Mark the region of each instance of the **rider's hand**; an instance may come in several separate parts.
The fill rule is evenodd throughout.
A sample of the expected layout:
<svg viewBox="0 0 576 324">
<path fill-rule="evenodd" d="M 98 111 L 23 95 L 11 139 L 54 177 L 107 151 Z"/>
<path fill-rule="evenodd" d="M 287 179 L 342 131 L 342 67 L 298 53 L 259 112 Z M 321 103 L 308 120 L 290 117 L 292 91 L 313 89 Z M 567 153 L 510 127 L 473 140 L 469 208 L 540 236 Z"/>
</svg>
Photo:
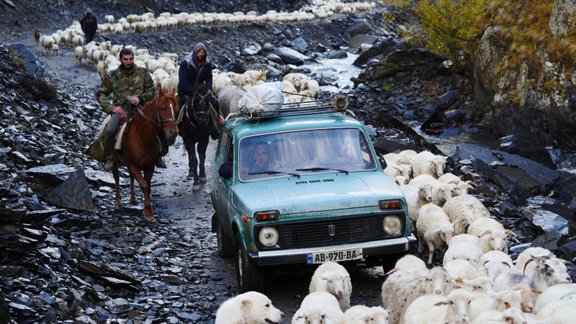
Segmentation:
<svg viewBox="0 0 576 324">
<path fill-rule="evenodd" d="M 132 96 L 130 99 L 131 104 L 135 106 L 137 106 L 140 102 L 140 100 L 138 96 Z"/>
<path fill-rule="evenodd" d="M 120 114 L 124 113 L 124 111 L 121 106 L 115 106 L 112 111 L 112 113 Z"/>
<path fill-rule="evenodd" d="M 220 126 L 224 125 L 225 121 L 224 117 L 221 115 L 219 115 L 218 118 L 218 123 Z"/>
</svg>

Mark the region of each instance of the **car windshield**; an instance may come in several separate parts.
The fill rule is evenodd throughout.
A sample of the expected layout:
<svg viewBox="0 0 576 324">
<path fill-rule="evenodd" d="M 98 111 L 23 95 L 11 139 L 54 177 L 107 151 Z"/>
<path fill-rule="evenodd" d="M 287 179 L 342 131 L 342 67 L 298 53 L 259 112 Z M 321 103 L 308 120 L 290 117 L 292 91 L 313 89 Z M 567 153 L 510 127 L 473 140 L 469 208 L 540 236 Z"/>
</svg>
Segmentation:
<svg viewBox="0 0 576 324">
<path fill-rule="evenodd" d="M 357 171 L 371 170 L 375 169 L 375 161 L 367 143 L 367 138 L 360 129 L 352 128 L 337 128 L 333 129 L 310 130 L 270 134 L 245 138 L 240 141 L 239 174 L 241 180 L 251 180 L 268 178 L 298 176 L 307 174 L 323 172 L 337 172 L 346 174 Z"/>
</svg>

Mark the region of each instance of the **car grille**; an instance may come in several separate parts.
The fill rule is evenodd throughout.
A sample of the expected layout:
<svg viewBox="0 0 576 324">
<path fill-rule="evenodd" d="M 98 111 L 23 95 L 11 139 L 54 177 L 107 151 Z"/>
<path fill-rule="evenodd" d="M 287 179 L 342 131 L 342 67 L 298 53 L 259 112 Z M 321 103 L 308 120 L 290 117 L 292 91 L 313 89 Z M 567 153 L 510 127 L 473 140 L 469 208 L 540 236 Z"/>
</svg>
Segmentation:
<svg viewBox="0 0 576 324">
<path fill-rule="evenodd" d="M 275 225 L 279 232 L 280 238 L 278 245 L 280 249 L 303 248 L 336 245 L 350 243 L 357 243 L 376 240 L 380 240 L 387 237 L 382 228 L 382 221 L 385 215 L 373 216 L 375 215 L 350 218 L 335 219 L 307 222 L 284 223 Z M 260 231 L 257 227 L 256 232 Z M 391 238 L 395 236 L 387 236 Z"/>
</svg>

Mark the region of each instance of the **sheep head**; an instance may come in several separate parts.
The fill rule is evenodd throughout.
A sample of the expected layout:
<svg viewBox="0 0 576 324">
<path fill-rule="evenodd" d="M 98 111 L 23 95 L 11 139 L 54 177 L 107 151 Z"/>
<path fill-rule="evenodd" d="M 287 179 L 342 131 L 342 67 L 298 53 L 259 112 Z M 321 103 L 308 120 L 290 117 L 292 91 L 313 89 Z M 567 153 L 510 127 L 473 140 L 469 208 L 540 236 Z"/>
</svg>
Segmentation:
<svg viewBox="0 0 576 324">
<path fill-rule="evenodd" d="M 320 278 L 326 282 L 326 287 L 328 292 L 339 298 L 343 297 L 345 293 L 351 291 L 350 282 L 350 278 L 349 274 L 344 274 L 337 272 L 324 272 Z"/>
</svg>

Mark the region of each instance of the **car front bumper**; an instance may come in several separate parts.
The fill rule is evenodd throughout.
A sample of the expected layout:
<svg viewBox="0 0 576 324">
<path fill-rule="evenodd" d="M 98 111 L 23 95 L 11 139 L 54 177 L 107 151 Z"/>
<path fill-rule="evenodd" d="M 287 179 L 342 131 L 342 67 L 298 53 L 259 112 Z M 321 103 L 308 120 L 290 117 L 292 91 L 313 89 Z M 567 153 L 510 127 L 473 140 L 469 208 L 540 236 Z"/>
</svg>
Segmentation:
<svg viewBox="0 0 576 324">
<path fill-rule="evenodd" d="M 364 259 L 375 257 L 384 256 L 388 254 L 394 254 L 408 251 L 410 243 L 416 241 L 416 236 L 412 235 L 405 237 L 358 243 L 348 244 L 333 246 L 309 248 L 290 249 L 284 250 L 262 251 L 255 253 L 248 253 L 254 265 L 261 266 L 288 264 L 307 264 L 308 253 L 329 252 L 338 250 L 357 249 L 361 247 Z"/>
</svg>

